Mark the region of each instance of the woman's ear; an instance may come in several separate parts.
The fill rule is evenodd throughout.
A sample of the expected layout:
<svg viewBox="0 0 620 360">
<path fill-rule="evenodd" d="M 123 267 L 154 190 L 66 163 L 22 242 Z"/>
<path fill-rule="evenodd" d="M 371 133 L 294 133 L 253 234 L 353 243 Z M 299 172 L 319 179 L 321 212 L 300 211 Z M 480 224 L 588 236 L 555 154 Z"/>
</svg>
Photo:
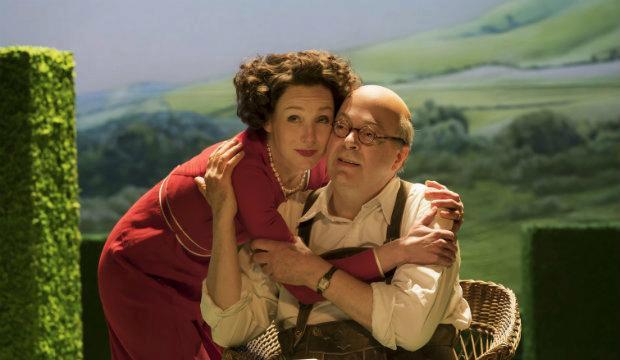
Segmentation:
<svg viewBox="0 0 620 360">
<path fill-rule="evenodd" d="M 271 133 L 272 131 L 272 119 L 270 115 L 269 117 L 268 115 L 267 120 L 263 125 L 263 129 L 268 133 Z"/>
</svg>

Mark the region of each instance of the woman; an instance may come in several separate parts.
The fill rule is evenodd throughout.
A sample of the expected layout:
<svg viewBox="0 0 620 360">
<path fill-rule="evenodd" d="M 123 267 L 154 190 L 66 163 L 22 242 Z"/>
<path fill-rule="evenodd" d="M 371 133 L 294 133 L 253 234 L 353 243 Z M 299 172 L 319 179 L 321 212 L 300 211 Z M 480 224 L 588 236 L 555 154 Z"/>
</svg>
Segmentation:
<svg viewBox="0 0 620 360">
<path fill-rule="evenodd" d="M 113 359 L 219 359 L 219 348 L 212 343 L 208 327 L 204 324 L 200 313 L 201 283 L 206 276 L 212 247 L 212 212 L 193 182 L 194 178 L 204 174 L 209 157 L 218 145 L 214 145 L 187 162 L 179 166 L 138 200 L 118 222 L 107 239 L 99 264 L 99 292 L 109 328 L 111 352 Z M 300 190 L 318 188 L 327 182 L 324 165 L 320 160 L 331 132 L 331 124 L 335 113 L 347 94 L 359 85 L 359 80 L 344 60 L 325 52 L 304 51 L 255 58 L 242 65 L 234 80 L 237 95 L 238 115 L 250 128 L 234 137 L 245 154 L 231 178 L 239 204 L 235 220 L 236 234 L 239 243 L 254 238 L 266 238 L 291 241 L 292 237 L 284 221 L 277 212 L 277 207 L 287 196 Z M 337 266 L 364 280 L 380 277 L 373 251 L 369 250 L 352 258 L 339 260 Z M 301 301 L 310 302 L 313 292 L 304 288 L 290 288 Z"/>
</svg>

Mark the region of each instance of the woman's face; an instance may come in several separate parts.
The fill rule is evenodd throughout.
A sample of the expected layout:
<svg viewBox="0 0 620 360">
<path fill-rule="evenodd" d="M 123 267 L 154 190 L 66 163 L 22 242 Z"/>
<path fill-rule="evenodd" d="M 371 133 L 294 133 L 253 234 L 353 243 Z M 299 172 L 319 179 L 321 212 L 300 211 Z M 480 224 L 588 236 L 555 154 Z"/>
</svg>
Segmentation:
<svg viewBox="0 0 620 360">
<path fill-rule="evenodd" d="M 268 139 L 272 152 L 273 160 L 282 177 L 293 176 L 297 173 L 315 166 L 323 155 L 331 133 L 334 114 L 334 104 L 333 97 L 329 89 L 322 85 L 292 85 L 287 87 L 277 102 L 273 113 L 263 127 L 269 135 Z"/>
</svg>

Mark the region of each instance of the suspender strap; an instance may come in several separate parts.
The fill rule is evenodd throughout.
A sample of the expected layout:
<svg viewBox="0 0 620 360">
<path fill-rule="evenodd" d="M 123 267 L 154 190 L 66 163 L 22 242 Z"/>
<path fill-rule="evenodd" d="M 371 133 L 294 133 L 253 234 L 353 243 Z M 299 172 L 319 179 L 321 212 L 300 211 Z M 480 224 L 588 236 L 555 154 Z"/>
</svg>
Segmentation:
<svg viewBox="0 0 620 360">
<path fill-rule="evenodd" d="M 399 189 L 397 193 L 393 209 L 390 223 L 386 231 L 386 236 L 384 244 L 400 237 L 401 223 L 405 205 L 410 189 L 411 184 L 401 179 Z M 307 304 L 299 303 L 300 307 L 294 332 L 293 349 L 299 344 L 304 335 L 308 319 L 314 304 Z M 313 220 L 313 218 L 299 224 L 298 228 L 298 232 L 304 243 L 309 247 L 310 236 Z M 325 257 L 330 259 L 348 256 L 356 252 L 354 248 L 347 248 L 340 251 L 332 251 L 329 255 Z M 309 210 L 316 200 L 318 196 L 317 191 L 313 191 L 306 200 L 303 212 L 305 214 Z M 386 274 L 386 282 L 390 284 L 394 271 Z"/>
<path fill-rule="evenodd" d="M 402 217 L 404 212 L 404 208 L 411 186 L 411 184 L 401 179 L 400 182 L 400 186 L 395 200 L 390 223 L 386 231 L 386 238 L 384 244 L 399 238 L 401 231 Z M 395 273 L 395 269 L 392 269 L 385 274 L 385 283 L 390 284 Z"/>
<path fill-rule="evenodd" d="M 392 213 L 391 220 L 386 232 L 386 238 L 384 243 L 387 243 L 400 237 L 402 218 L 404 212 L 404 208 L 409 192 L 410 192 L 411 184 L 401 179 L 400 181 L 400 185 L 395 201 Z"/>
<path fill-rule="evenodd" d="M 294 331 L 294 336 L 293 340 L 292 349 L 294 350 L 301 340 L 302 339 L 306 329 L 308 319 L 313 307 L 313 304 L 307 304 L 299 303 L 299 311 L 296 324 Z"/>
<path fill-rule="evenodd" d="M 313 219 L 310 219 L 304 222 L 303 222 L 298 225 L 298 231 L 299 235 L 302 239 L 306 246 L 309 246 L 309 242 L 311 229 L 313 221 Z M 302 214 L 304 214 L 310 209 L 317 199 L 319 194 L 317 190 L 313 190 L 309 195 L 306 200 Z"/>
</svg>

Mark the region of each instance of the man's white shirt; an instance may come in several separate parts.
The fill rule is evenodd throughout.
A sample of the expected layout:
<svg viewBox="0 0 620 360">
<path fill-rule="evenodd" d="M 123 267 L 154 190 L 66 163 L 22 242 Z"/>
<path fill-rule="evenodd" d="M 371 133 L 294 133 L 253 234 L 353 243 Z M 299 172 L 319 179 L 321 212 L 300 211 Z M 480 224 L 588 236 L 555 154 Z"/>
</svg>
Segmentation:
<svg viewBox="0 0 620 360">
<path fill-rule="evenodd" d="M 383 282 L 372 283 L 372 335 L 384 346 L 394 349 L 399 346 L 412 351 L 422 347 L 431 337 L 438 324 L 451 324 L 460 330 L 467 328 L 471 320 L 471 313 L 459 284 L 460 256 L 457 252 L 457 260 L 450 268 L 405 264 L 397 268 L 390 284 Z M 204 282 L 201 305 L 201 311 L 206 322 L 210 325 L 215 343 L 227 347 L 243 344 L 264 332 L 274 319 L 285 329 L 295 326 L 298 312 L 298 301 L 282 286 L 272 281 L 262 273 L 260 266 L 252 263 L 248 246 L 243 246 L 239 252 L 239 260 L 242 272 L 242 287 L 241 300 L 224 311 L 211 300 Z M 309 192 L 298 193 L 281 205 L 278 210 L 295 235 L 298 223 L 314 218 L 309 247 L 317 255 L 335 249 L 347 247 L 377 247 L 383 244 L 401 179 L 394 177 L 379 194 L 364 205 L 353 220 L 330 215 L 328 204 L 332 194 L 331 183 L 322 189 L 312 207 L 302 216 L 305 200 Z M 401 227 L 401 236 L 405 236 L 412 225 L 422 218 L 430 208 L 430 203 L 424 199 L 425 185 L 413 184 L 406 200 Z M 308 324 L 350 319 L 347 315 L 329 301 L 323 301 L 314 305 L 308 320 Z"/>
</svg>

